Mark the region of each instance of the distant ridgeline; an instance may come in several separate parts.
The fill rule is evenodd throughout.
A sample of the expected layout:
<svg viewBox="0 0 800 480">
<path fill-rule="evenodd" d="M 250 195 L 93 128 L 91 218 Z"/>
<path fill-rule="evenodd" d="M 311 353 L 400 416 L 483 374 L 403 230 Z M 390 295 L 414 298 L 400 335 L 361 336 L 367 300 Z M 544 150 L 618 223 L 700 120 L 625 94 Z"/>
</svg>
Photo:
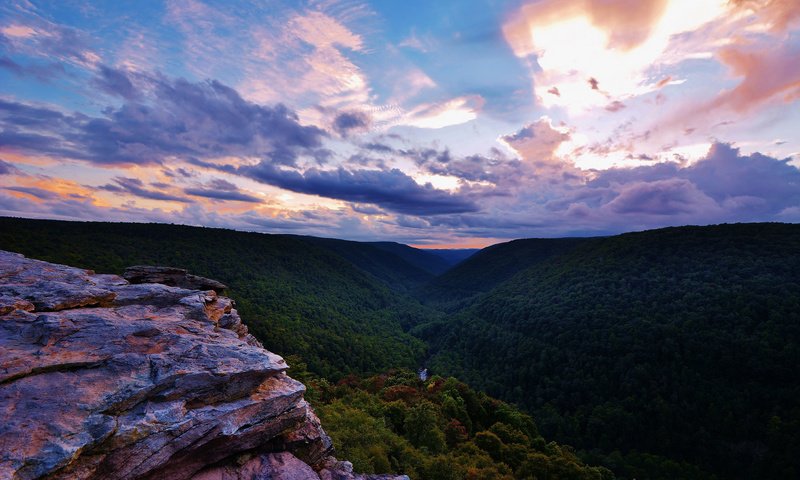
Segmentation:
<svg viewBox="0 0 800 480">
<path fill-rule="evenodd" d="M 800 270 L 800 224 L 748 224 L 671 228 L 599 238 L 518 240 L 489 247 L 464 260 L 463 254 L 420 250 L 394 243 L 371 243 L 157 224 L 83 223 L 0 218 L 0 248 L 47 260 L 116 274 L 135 263 L 177 266 L 226 283 L 251 331 L 271 350 L 306 363 L 309 374 L 322 383 L 325 422 L 335 440 L 343 443 L 348 456 L 400 468 L 387 451 L 373 452 L 346 434 L 354 428 L 335 412 L 359 410 L 383 423 L 392 435 L 406 435 L 401 425 L 385 424 L 392 399 L 349 375 L 370 375 L 398 367 L 413 370 L 425 365 L 433 375 L 451 375 L 531 412 L 543 437 L 575 446 L 581 459 L 592 465 L 605 465 L 620 478 L 800 478 Z M 431 420 L 445 433 L 454 405 L 439 395 L 407 391 L 406 408 L 431 404 Z M 488 434 L 452 448 L 500 448 Z M 346 392 L 326 387 L 322 379 L 360 387 Z M 447 478 L 483 478 L 463 467 Z M 567 470 L 548 470 L 544 478 L 574 478 Z M 579 475 L 607 474 L 586 468 Z"/>
</svg>

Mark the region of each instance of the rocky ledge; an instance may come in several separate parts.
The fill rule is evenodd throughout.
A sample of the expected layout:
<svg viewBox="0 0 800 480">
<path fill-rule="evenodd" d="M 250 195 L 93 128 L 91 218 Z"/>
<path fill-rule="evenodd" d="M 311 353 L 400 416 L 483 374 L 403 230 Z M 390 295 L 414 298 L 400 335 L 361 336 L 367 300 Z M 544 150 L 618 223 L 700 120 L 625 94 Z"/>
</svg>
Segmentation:
<svg viewBox="0 0 800 480">
<path fill-rule="evenodd" d="M 153 283 L 132 284 L 121 277 L 28 259 L 18 254 L 0 251 L 0 479 L 149 479 L 244 480 L 248 479 L 305 480 L 408 479 L 404 476 L 356 475 L 350 464 L 332 458 L 332 444 L 303 395 L 305 387 L 285 374 L 288 367 L 282 358 L 264 349 L 242 323 L 231 300 L 214 292 L 220 284 L 195 277 L 188 284 L 179 279 L 187 272 L 137 268 L 138 275 L 128 275 L 134 281 L 153 280 L 165 275 L 172 285 L 206 285 L 207 291 Z"/>
</svg>

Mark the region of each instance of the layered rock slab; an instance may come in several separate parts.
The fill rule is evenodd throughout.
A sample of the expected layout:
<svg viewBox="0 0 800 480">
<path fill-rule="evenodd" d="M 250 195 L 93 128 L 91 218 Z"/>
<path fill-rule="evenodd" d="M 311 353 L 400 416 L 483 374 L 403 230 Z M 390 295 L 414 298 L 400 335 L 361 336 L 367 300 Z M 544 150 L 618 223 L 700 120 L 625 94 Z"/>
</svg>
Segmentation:
<svg viewBox="0 0 800 480">
<path fill-rule="evenodd" d="M 99 479 L 169 479 L 214 478 L 215 472 L 227 472 L 224 479 L 288 478 L 313 472 L 312 478 L 358 478 L 331 456 L 331 443 L 303 396 L 304 386 L 287 376 L 284 359 L 266 350 L 247 331 L 230 300 L 212 290 L 202 291 L 149 283 L 131 285 L 123 278 L 30 259 L 0 250 L 0 478 Z"/>
</svg>

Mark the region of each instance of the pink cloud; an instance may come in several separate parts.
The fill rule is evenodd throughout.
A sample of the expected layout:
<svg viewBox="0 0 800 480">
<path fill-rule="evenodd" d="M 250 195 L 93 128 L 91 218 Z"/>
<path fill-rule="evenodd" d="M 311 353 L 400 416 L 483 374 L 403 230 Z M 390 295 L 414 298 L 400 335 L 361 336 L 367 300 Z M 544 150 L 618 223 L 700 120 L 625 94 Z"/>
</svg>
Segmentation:
<svg viewBox="0 0 800 480">
<path fill-rule="evenodd" d="M 798 98 L 800 91 L 800 47 L 788 45 L 778 46 L 761 44 L 759 45 L 731 46 L 720 50 L 718 54 L 721 61 L 728 66 L 736 77 L 742 78 L 741 82 L 733 89 L 722 93 L 707 106 L 711 108 L 728 107 L 738 112 L 744 112 L 767 101 L 775 99 L 779 101 L 790 102 Z"/>
<path fill-rule="evenodd" d="M 783 32 L 800 21 L 800 4 L 795 0 L 733 0 L 738 6 L 756 13 L 762 21 L 766 21 L 769 26 L 770 31 L 777 33 Z"/>
<path fill-rule="evenodd" d="M 535 52 L 534 37 L 531 31 L 534 26 L 552 23 L 581 14 L 587 15 L 593 25 L 610 33 L 608 46 L 612 48 L 631 49 L 646 40 L 651 30 L 660 18 L 668 2 L 664 0 L 613 0 L 598 2 L 586 0 L 545 0 L 525 5 L 503 26 L 504 34 L 518 56 L 525 56 Z"/>
</svg>

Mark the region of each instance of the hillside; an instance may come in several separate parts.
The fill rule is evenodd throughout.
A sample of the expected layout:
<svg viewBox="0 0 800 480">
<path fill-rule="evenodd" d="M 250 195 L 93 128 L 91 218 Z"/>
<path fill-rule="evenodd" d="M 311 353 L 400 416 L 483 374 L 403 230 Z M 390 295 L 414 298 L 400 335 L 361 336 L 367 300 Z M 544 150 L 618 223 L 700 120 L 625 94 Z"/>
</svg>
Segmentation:
<svg viewBox="0 0 800 480">
<path fill-rule="evenodd" d="M 396 254 L 408 262 L 428 272 L 434 276 L 442 274 L 455 264 L 447 258 L 427 250 L 415 248 L 395 242 L 368 242 L 377 248 Z M 459 250 L 452 250 L 452 252 L 459 252 Z"/>
<path fill-rule="evenodd" d="M 372 275 L 394 290 L 406 292 L 430 280 L 437 274 L 447 269 L 448 265 L 440 258 L 417 249 L 408 246 L 390 242 L 359 242 L 336 239 L 303 236 L 297 238 L 303 241 L 318 246 L 335 253 L 348 261 L 358 268 Z"/>
<path fill-rule="evenodd" d="M 800 226 L 773 223 L 671 228 L 581 241 L 573 248 L 537 257 L 529 250 L 537 241 L 512 242 L 504 245 L 505 255 L 488 258 L 488 249 L 433 282 L 449 277 L 470 278 L 464 271 L 487 271 L 489 278 L 509 277 L 446 321 L 418 327 L 416 333 L 429 341 L 435 354 L 429 365 L 434 372 L 455 375 L 491 394 L 518 403 L 533 412 L 543 433 L 588 451 L 587 458 L 602 462 L 617 473 L 627 477 L 670 478 L 663 472 L 676 461 L 690 463 L 679 477 L 707 478 L 711 471 L 723 478 L 795 478 L 800 469 L 796 452 L 800 450 L 800 410 L 797 403 L 800 385 L 800 261 Z M 517 255 L 532 263 L 527 269 L 508 268 L 508 259 Z"/>
<path fill-rule="evenodd" d="M 168 265 L 187 269 L 200 275 L 215 278 L 226 284 L 254 335 L 275 353 L 301 355 L 315 373 L 332 378 L 351 373 L 369 373 L 400 366 L 415 368 L 425 351 L 424 343 L 405 332 L 412 323 L 433 314 L 410 298 L 395 292 L 388 286 L 395 280 L 409 282 L 409 272 L 419 272 L 425 279 L 430 276 L 395 256 L 365 244 L 281 235 L 270 235 L 217 229 L 158 224 L 89 223 L 0 218 L 0 249 L 19 252 L 34 258 L 119 274 L 128 266 L 138 264 Z M 364 261 L 356 263 L 340 254 L 342 248 L 325 248 L 326 244 L 341 242 Z"/>
<path fill-rule="evenodd" d="M 487 292 L 518 272 L 534 266 L 552 257 L 569 251 L 590 240 L 577 238 L 564 238 L 560 239 L 524 239 L 493 245 L 479 251 L 418 289 L 418 296 L 426 302 L 451 310 L 479 294 Z"/>
<path fill-rule="evenodd" d="M 481 250 L 473 248 L 471 249 L 425 249 L 426 252 L 436 255 L 444 259 L 451 267 L 465 260 Z"/>
</svg>

